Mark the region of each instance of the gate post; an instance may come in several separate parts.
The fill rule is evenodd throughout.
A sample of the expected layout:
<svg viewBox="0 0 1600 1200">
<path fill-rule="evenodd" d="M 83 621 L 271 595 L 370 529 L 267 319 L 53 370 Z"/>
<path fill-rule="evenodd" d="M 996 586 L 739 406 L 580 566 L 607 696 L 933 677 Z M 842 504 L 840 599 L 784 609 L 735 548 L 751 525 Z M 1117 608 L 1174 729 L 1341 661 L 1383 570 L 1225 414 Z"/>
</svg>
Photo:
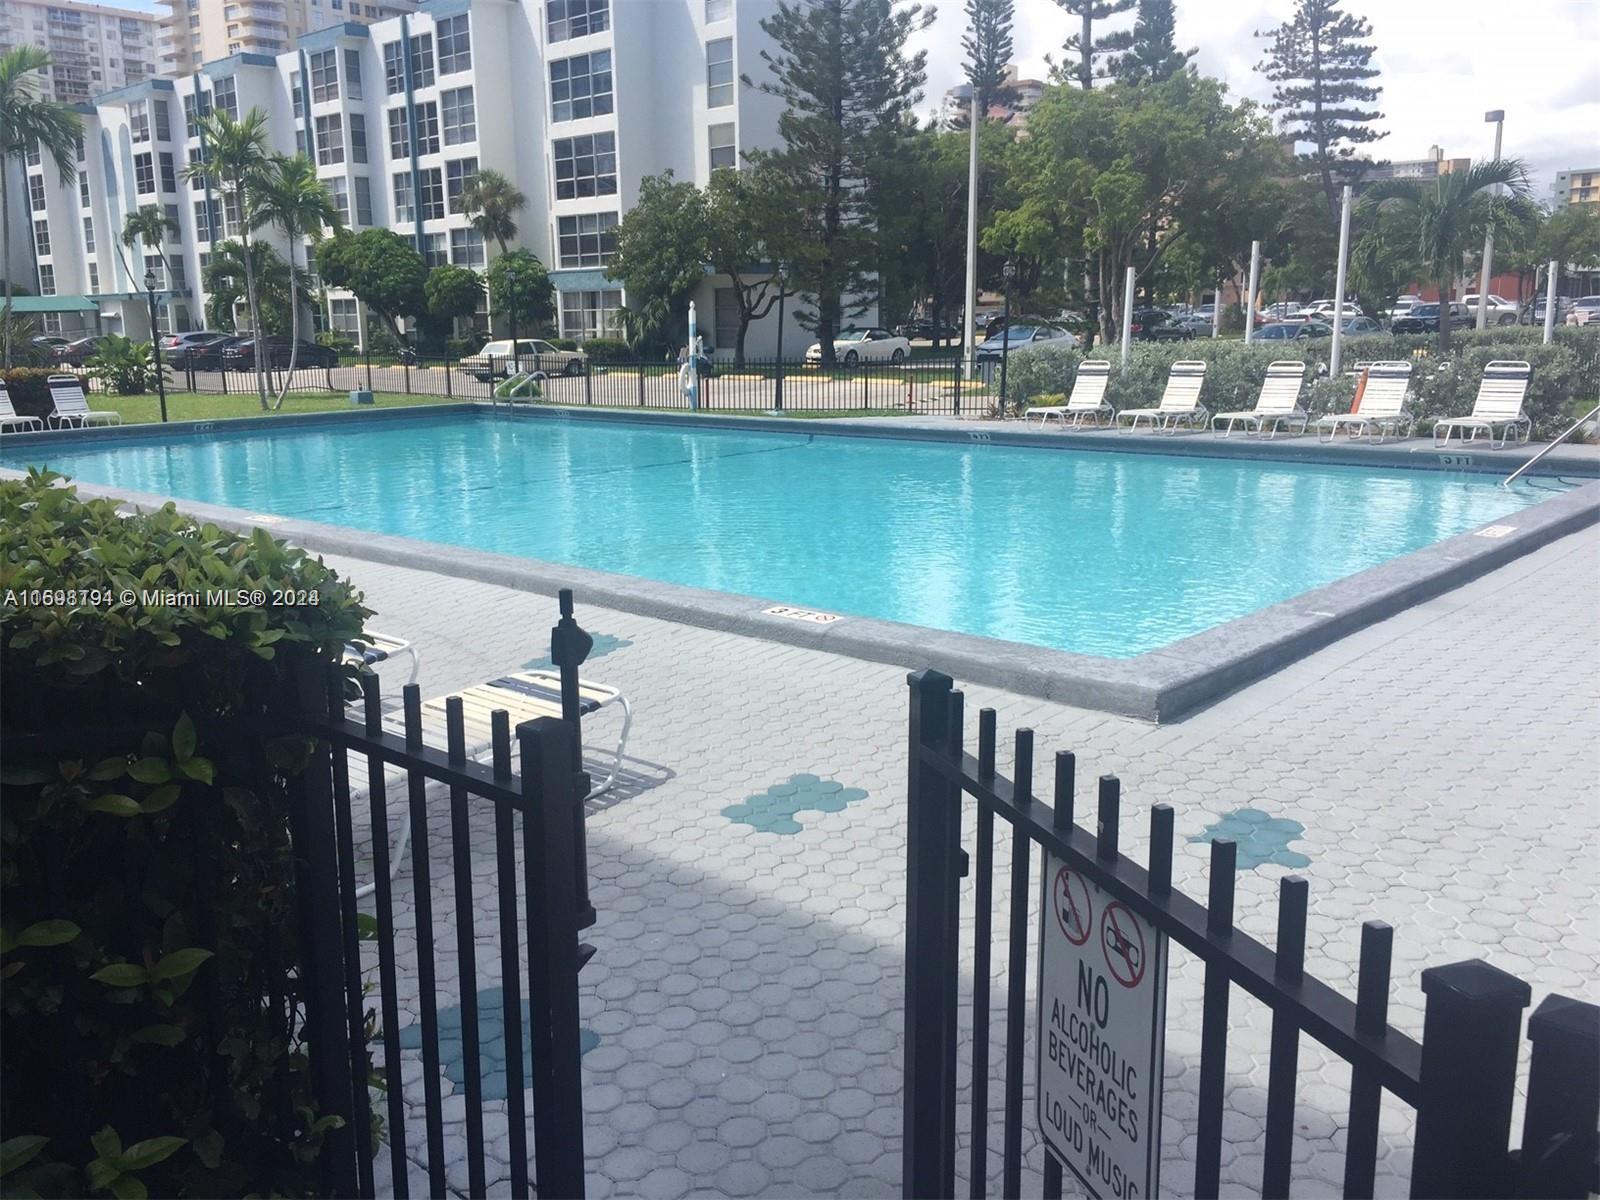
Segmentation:
<svg viewBox="0 0 1600 1200">
<path fill-rule="evenodd" d="M 1424 970 L 1421 982 L 1426 999 L 1411 1197 L 1488 1198 L 1510 1194 L 1508 1145 L 1512 1102 L 1520 1043 L 1521 1013 L 1531 1000 L 1530 985 L 1480 959 Z"/>
<path fill-rule="evenodd" d="M 948 1197 L 954 1194 L 958 945 L 960 803 L 950 781 L 926 756 L 949 754 L 952 678 L 940 672 L 926 670 L 910 675 L 909 756 L 907 848 L 904 1129 L 902 1195 L 914 1198 Z"/>
<path fill-rule="evenodd" d="M 1547 996 L 1529 1018 L 1528 1035 L 1532 1049 L 1521 1157 L 1522 1180 L 1517 1194 L 1526 1197 L 1582 1198 L 1590 1195 L 1600 1113 L 1600 1007 L 1557 995 Z"/>
<path fill-rule="evenodd" d="M 573 615 L 573 594 L 571 589 L 563 588 L 558 591 L 560 618 L 551 633 L 551 660 L 559 669 L 562 716 L 571 731 L 572 751 L 571 763 L 574 774 L 574 805 L 577 811 L 577 824 L 575 834 L 575 862 L 577 919 L 580 930 L 595 924 L 596 914 L 589 897 L 586 834 L 583 805 L 591 789 L 590 777 L 584 771 L 581 738 L 581 701 L 578 669 L 593 648 L 593 638 L 578 625 Z"/>
</svg>

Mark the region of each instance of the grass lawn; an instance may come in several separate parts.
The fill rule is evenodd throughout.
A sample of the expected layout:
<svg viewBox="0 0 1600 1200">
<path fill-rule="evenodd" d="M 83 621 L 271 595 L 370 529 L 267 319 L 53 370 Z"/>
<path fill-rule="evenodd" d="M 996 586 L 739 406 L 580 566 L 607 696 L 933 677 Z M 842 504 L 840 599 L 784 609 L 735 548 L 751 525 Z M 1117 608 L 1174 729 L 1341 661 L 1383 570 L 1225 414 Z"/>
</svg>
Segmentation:
<svg viewBox="0 0 1600 1200">
<path fill-rule="evenodd" d="M 172 421 L 212 420 L 263 415 L 255 395 L 195 393 L 169 393 L 167 400 L 168 419 Z M 96 394 L 89 397 L 92 410 L 120 412 L 124 423 L 150 423 L 160 421 L 159 401 L 156 395 L 120 396 Z M 283 403 L 282 413 L 305 413 L 348 410 L 353 407 L 344 393 L 290 393 Z M 375 392 L 375 407 L 400 407 L 460 402 L 460 398 L 433 395 Z"/>
</svg>

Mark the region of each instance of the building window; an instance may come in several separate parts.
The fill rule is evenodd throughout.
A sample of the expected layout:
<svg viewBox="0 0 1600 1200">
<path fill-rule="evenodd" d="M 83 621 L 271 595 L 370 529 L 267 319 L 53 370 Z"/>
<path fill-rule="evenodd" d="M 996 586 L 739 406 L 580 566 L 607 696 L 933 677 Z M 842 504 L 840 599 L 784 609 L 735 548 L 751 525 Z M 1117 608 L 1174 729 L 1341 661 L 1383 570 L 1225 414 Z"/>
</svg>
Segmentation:
<svg viewBox="0 0 1600 1200">
<path fill-rule="evenodd" d="M 34 221 L 34 227 L 35 249 L 38 256 L 42 257 L 51 256 L 51 248 L 48 221 L 43 219 Z"/>
<path fill-rule="evenodd" d="M 45 185 L 41 174 L 30 174 L 28 178 L 30 201 L 30 207 L 32 211 L 44 211 L 46 207 Z"/>
<path fill-rule="evenodd" d="M 476 141 L 474 93 L 470 86 L 441 92 L 439 101 L 443 125 L 443 141 L 445 145 L 459 145 Z"/>
<path fill-rule="evenodd" d="M 619 219 L 617 213 L 597 213 L 559 218 L 558 228 L 559 258 L 562 267 L 592 267 L 606 265 L 616 252 L 616 227 Z"/>
<path fill-rule="evenodd" d="M 76 161 L 80 164 L 86 162 L 86 154 L 85 139 L 80 132 L 75 138 Z"/>
<path fill-rule="evenodd" d="M 415 106 L 417 125 L 417 153 L 421 155 L 439 153 L 440 147 L 438 108 L 436 102 L 431 101 Z"/>
<path fill-rule="evenodd" d="M 309 54 L 308 62 L 311 85 L 311 97 L 313 104 L 339 99 L 338 66 L 338 51 L 333 48 Z"/>
<path fill-rule="evenodd" d="M 166 237 L 170 240 L 175 240 L 179 237 L 180 223 L 180 209 L 178 204 L 164 204 L 165 215 L 170 224 Z"/>
<path fill-rule="evenodd" d="M 612 113 L 613 109 L 611 58 L 609 51 L 598 51 L 550 63 L 552 121 L 565 121 Z"/>
<path fill-rule="evenodd" d="M 301 87 L 302 77 L 300 71 L 292 71 L 290 77 L 290 87 L 291 93 L 292 115 L 295 120 L 301 120 L 304 115 L 304 100 Z"/>
<path fill-rule="evenodd" d="M 167 290 L 166 268 L 163 256 L 159 252 L 153 251 L 146 251 L 143 256 L 143 264 L 146 275 L 154 275 L 156 290 L 161 291 Z"/>
<path fill-rule="evenodd" d="M 349 188 L 348 181 L 343 175 L 333 177 L 325 181 L 332 201 L 342 223 L 348 224 L 350 215 L 349 202 Z"/>
<path fill-rule="evenodd" d="M 88 171 L 79 171 L 78 178 L 81 207 L 89 207 L 91 203 Z"/>
<path fill-rule="evenodd" d="M 432 34 L 424 33 L 412 36 L 410 40 L 411 45 L 413 88 L 424 88 L 432 86 L 435 81 Z"/>
<path fill-rule="evenodd" d="M 93 222 L 91 217 L 84 217 L 82 221 L 85 249 L 85 254 L 95 254 L 96 246 Z"/>
<path fill-rule="evenodd" d="M 734 100 L 734 80 L 732 38 L 714 39 L 707 43 L 707 107 L 714 108 L 732 104 Z"/>
<path fill-rule="evenodd" d="M 352 334 L 358 334 L 360 329 L 358 302 L 354 299 L 342 299 L 336 298 L 329 301 L 330 308 L 329 315 L 330 327 L 337 332 Z"/>
<path fill-rule="evenodd" d="M 548 0 L 548 41 L 555 42 L 605 31 L 609 26 L 609 0 Z"/>
<path fill-rule="evenodd" d="M 367 177 L 359 175 L 354 177 L 355 213 L 355 223 L 360 226 L 370 226 L 373 222 L 371 192 L 370 184 Z"/>
<path fill-rule="evenodd" d="M 25 155 L 25 165 L 31 167 L 41 166 L 42 162 L 42 153 L 41 148 L 38 142 L 34 141 L 29 146 Z"/>
<path fill-rule="evenodd" d="M 368 156 L 364 115 L 357 113 L 353 113 L 349 115 L 350 153 L 351 161 L 355 163 L 368 163 Z"/>
<path fill-rule="evenodd" d="M 710 169 L 737 168 L 737 154 L 734 123 L 710 125 L 708 132 L 709 156 Z"/>
<path fill-rule="evenodd" d="M 608 290 L 567 292 L 561 293 L 561 325 L 563 336 L 583 340 L 611 335 L 620 329 L 619 312 L 622 306 L 622 294 L 620 290 Z"/>
<path fill-rule="evenodd" d="M 472 268 L 482 268 L 485 264 L 485 253 L 483 236 L 477 229 L 458 229 L 450 231 L 451 261 L 455 265 Z"/>
<path fill-rule="evenodd" d="M 412 222 L 415 218 L 411 176 L 409 172 L 398 172 L 393 175 L 394 218 L 395 222 Z"/>
<path fill-rule="evenodd" d="M 171 290 L 175 292 L 187 292 L 187 285 L 185 269 L 183 259 L 177 255 L 170 260 L 171 280 Z"/>
<path fill-rule="evenodd" d="M 346 95 L 349 100 L 363 99 L 360 54 L 358 50 L 347 47 L 344 52 L 345 82 Z"/>
<path fill-rule="evenodd" d="M 44 296 L 50 296 L 55 294 L 55 280 L 53 266 L 41 263 L 38 267 L 39 287 L 39 295 Z"/>
<path fill-rule="evenodd" d="M 166 141 L 171 140 L 171 132 L 169 112 L 167 102 L 161 99 L 156 99 L 151 102 L 154 119 L 154 132 L 157 140 Z"/>
<path fill-rule="evenodd" d="M 210 207 L 206 201 L 194 201 L 193 208 L 196 237 L 197 241 L 208 242 L 212 240 L 212 227 L 210 218 L 211 214 Z"/>
<path fill-rule="evenodd" d="M 136 191 L 140 195 L 154 193 L 155 189 L 154 172 L 152 155 L 148 153 L 134 155 Z"/>
<path fill-rule="evenodd" d="M 183 99 L 187 137 L 196 139 L 199 135 L 199 119 L 212 111 L 212 97 L 210 92 L 200 91 L 192 95 L 186 95 Z"/>
<path fill-rule="evenodd" d="M 732 0 L 705 0 L 705 20 L 708 24 L 730 19 L 732 15 Z"/>
<path fill-rule="evenodd" d="M 478 158 L 470 157 L 446 162 L 446 183 L 447 207 L 449 212 L 456 213 L 463 211 L 461 199 L 465 191 L 475 183 L 478 170 Z"/>
<path fill-rule="evenodd" d="M 231 76 L 213 81 L 212 102 L 216 110 L 224 112 L 234 120 L 238 120 L 238 111 L 235 79 Z"/>
<path fill-rule="evenodd" d="M 159 157 L 161 187 L 164 192 L 173 193 L 178 191 L 175 170 L 175 163 L 173 154 L 169 152 L 160 152 Z"/>
<path fill-rule="evenodd" d="M 130 102 L 128 109 L 128 121 L 131 141 L 136 144 L 150 141 L 150 122 L 147 102 L 143 100 Z"/>
<path fill-rule="evenodd" d="M 336 113 L 315 118 L 315 140 L 317 161 L 319 165 L 330 165 L 344 162 L 343 130 L 340 116 Z"/>
<path fill-rule="evenodd" d="M 420 197 L 421 216 L 424 221 L 443 219 L 446 213 L 444 192 L 441 171 L 437 167 L 424 169 L 419 172 L 421 190 Z"/>
<path fill-rule="evenodd" d="M 557 199 L 568 199 L 606 195 L 615 195 L 617 191 L 615 133 L 609 131 L 554 140 L 555 194 Z"/>
<path fill-rule="evenodd" d="M 386 95 L 398 94 L 404 90 L 404 73 L 403 56 L 400 41 L 384 43 L 383 50 Z"/>
<path fill-rule="evenodd" d="M 87 263 L 87 273 L 89 289 L 90 294 L 98 294 L 99 290 L 99 276 L 97 264 L 93 262 Z"/>
<path fill-rule="evenodd" d="M 470 69 L 472 65 L 468 15 L 464 13 L 435 23 L 438 48 L 438 74 L 447 75 Z"/>
<path fill-rule="evenodd" d="M 447 265 L 449 261 L 449 256 L 446 233 L 441 232 L 424 234 L 423 257 L 426 265 L 430 268 Z"/>
</svg>

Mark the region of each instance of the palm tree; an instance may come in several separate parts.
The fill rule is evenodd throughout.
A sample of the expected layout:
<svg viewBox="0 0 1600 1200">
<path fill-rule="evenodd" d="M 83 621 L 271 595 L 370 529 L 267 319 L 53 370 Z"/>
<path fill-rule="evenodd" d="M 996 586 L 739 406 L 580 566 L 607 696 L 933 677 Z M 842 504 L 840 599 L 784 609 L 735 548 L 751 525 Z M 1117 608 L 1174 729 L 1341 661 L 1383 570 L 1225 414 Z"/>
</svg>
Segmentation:
<svg viewBox="0 0 1600 1200">
<path fill-rule="evenodd" d="M 1501 159 L 1473 165 L 1469 170 L 1441 174 L 1434 180 L 1389 180 L 1376 183 L 1361 200 L 1389 221 L 1398 254 L 1412 256 L 1439 288 L 1440 312 L 1438 345 L 1441 355 L 1450 349 L 1449 294 L 1453 283 L 1465 273 L 1467 258 L 1481 244 L 1488 229 L 1500 230 L 1529 209 L 1527 172 L 1521 160 Z M 1495 195 L 1497 187 L 1507 188 L 1508 196 Z"/>
<path fill-rule="evenodd" d="M 203 289 L 207 296 L 205 318 L 208 327 L 227 330 L 235 328 L 232 315 L 235 304 L 244 298 L 246 275 L 253 272 L 265 331 L 287 328 L 290 299 L 290 273 L 288 265 L 270 243 L 258 241 L 251 244 L 249 268 L 240 242 L 230 239 L 213 244 L 210 257 L 203 272 Z M 304 306 L 312 303 L 304 272 L 295 272 L 295 300 Z"/>
<path fill-rule="evenodd" d="M 153 250 L 161 258 L 164 278 L 170 278 L 170 268 L 160 247 L 169 235 L 176 237 L 180 231 L 177 223 L 165 215 L 163 209 L 156 205 L 145 205 L 126 215 L 121 235 L 121 244 L 131 251 L 135 250 L 141 243 L 146 250 Z M 153 327 L 150 332 L 152 340 L 158 335 Z M 130 271 L 129 278 L 138 278 Z"/>
<path fill-rule="evenodd" d="M 318 179 L 315 165 L 303 153 L 291 156 L 276 155 L 258 190 L 257 210 L 264 223 L 274 224 L 286 234 L 288 241 L 288 263 L 291 275 L 295 274 L 295 251 L 297 244 L 307 237 L 319 237 L 323 226 L 338 228 L 340 216 L 325 185 Z M 275 411 L 281 408 L 293 377 L 298 355 L 298 318 L 300 307 L 297 296 L 290 303 L 290 329 L 291 345 L 288 371 L 273 405 Z"/>
<path fill-rule="evenodd" d="M 0 54 L 0 275 L 4 276 L 3 324 L 4 328 L 4 366 L 11 367 L 13 358 L 12 283 L 8 179 L 9 160 L 36 148 L 55 162 L 64 186 L 70 184 L 76 171 L 76 144 L 82 133 L 81 118 L 69 106 L 44 96 L 42 72 L 52 64 L 50 54 L 35 45 L 24 44 Z"/>
<path fill-rule="evenodd" d="M 199 119 L 201 157 L 184 168 L 185 179 L 203 178 L 221 193 L 229 225 L 234 227 L 245 252 L 243 256 L 246 273 L 246 299 L 250 311 L 254 343 L 253 356 L 259 402 L 263 411 L 269 409 L 263 363 L 260 305 L 250 250 L 250 232 L 264 223 L 258 208 L 258 197 L 272 157 L 268 142 L 267 114 L 254 107 L 239 121 L 218 109 Z"/>
<path fill-rule="evenodd" d="M 503 174 L 490 168 L 478 172 L 472 184 L 463 191 L 461 198 L 462 211 L 469 217 L 473 226 L 483 237 L 495 239 L 502 254 L 507 252 L 509 242 L 517 233 L 514 215 L 526 206 L 527 197 Z"/>
</svg>

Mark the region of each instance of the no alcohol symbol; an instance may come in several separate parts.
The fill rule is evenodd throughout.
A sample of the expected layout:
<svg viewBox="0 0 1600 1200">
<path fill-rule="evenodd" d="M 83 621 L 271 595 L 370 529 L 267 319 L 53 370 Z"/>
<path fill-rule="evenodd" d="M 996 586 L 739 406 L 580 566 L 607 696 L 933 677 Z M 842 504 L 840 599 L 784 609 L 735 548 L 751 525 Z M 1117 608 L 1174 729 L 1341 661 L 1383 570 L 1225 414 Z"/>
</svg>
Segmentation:
<svg viewBox="0 0 1600 1200">
<path fill-rule="evenodd" d="M 1092 910 L 1089 890 L 1085 880 L 1063 865 L 1058 871 L 1052 893 L 1053 907 L 1062 932 L 1073 945 L 1082 946 L 1088 939 L 1092 925 Z"/>
</svg>

